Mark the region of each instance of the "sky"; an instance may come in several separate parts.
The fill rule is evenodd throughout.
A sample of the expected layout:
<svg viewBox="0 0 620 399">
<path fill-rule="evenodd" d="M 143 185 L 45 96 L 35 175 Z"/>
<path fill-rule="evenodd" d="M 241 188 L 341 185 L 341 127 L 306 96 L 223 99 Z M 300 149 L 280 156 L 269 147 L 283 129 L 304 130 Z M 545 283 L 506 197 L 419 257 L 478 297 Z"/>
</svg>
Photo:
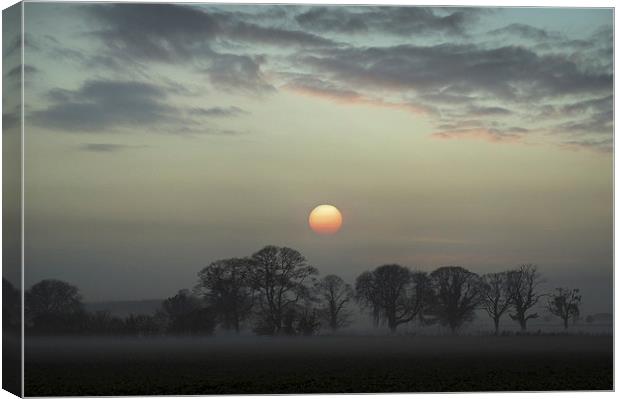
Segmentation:
<svg viewBox="0 0 620 399">
<path fill-rule="evenodd" d="M 79 286 L 86 300 L 161 298 L 196 284 L 198 271 L 216 259 L 249 255 L 268 244 L 289 246 L 300 251 L 324 275 L 334 273 L 351 282 L 362 272 L 390 262 L 429 272 L 440 266 L 460 265 L 480 274 L 510 269 L 521 263 L 537 263 L 550 289 L 561 286 L 582 288 L 585 312 L 606 312 L 612 310 L 613 16 L 612 9 L 358 7 L 25 3 L 25 286 L 46 278 L 59 278 Z M 343 228 L 333 236 L 316 235 L 307 225 L 308 213 L 319 204 L 333 204 L 343 212 Z"/>
</svg>

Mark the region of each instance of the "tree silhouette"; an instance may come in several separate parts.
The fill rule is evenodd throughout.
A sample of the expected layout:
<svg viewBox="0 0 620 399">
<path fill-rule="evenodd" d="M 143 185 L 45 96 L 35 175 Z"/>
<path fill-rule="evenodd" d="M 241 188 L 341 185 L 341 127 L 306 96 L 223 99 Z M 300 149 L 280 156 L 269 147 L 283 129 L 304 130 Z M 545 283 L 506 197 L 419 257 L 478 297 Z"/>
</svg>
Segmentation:
<svg viewBox="0 0 620 399">
<path fill-rule="evenodd" d="M 161 331 L 161 326 L 158 322 L 157 317 L 153 315 L 136 314 L 131 314 L 123 320 L 124 325 L 123 330 L 125 334 L 141 336 L 151 336 L 159 334 Z M 205 323 L 205 321 L 198 321 L 194 320 L 192 325 L 188 326 L 187 322 L 181 327 L 177 325 L 176 333 L 189 333 L 202 332 L 211 333 L 213 329 L 204 331 L 199 329 L 193 328 L 197 323 Z M 210 325 L 213 325 L 212 320 Z"/>
<path fill-rule="evenodd" d="M 47 279 L 39 282 L 26 291 L 25 298 L 25 312 L 27 321 L 33 332 L 42 333 L 63 333 L 74 332 L 82 327 L 81 325 L 84 320 L 85 314 L 78 288 L 70 284 L 63 281 L 51 279 Z"/>
<path fill-rule="evenodd" d="M 494 327 L 495 335 L 499 335 L 499 327 L 500 319 L 505 312 L 510 308 L 511 304 L 508 289 L 508 272 L 502 272 L 500 273 L 494 273 L 486 274 L 481 277 L 481 283 L 479 288 L 480 292 L 480 305 L 494 322 Z"/>
<path fill-rule="evenodd" d="M 250 263 L 248 259 L 233 258 L 215 261 L 198 273 L 199 282 L 196 288 L 202 295 L 214 312 L 218 320 L 225 329 L 231 329 L 239 333 L 242 322 L 250 315 L 253 304 L 253 291 L 250 285 Z"/>
<path fill-rule="evenodd" d="M 350 324 L 350 314 L 346 307 L 354 295 L 353 290 L 350 285 L 345 283 L 339 276 L 333 275 L 328 275 L 321 279 L 317 285 L 317 291 L 319 298 L 322 303 L 321 316 L 332 331 L 335 331 Z"/>
<path fill-rule="evenodd" d="M 312 283 L 311 278 L 317 274 L 317 270 L 308 264 L 306 259 L 298 251 L 285 247 L 267 246 L 252 255 L 250 262 L 250 279 L 252 288 L 256 291 L 256 301 L 259 313 L 259 318 L 256 330 L 266 334 L 278 334 L 282 332 L 285 313 L 296 305 L 299 300 L 310 296 L 310 290 L 308 284 Z"/>
<path fill-rule="evenodd" d="M 13 286 L 7 279 L 3 278 L 2 281 L 2 325 L 5 332 L 17 333 L 21 334 L 21 300 L 20 291 Z"/>
<path fill-rule="evenodd" d="M 296 332 L 299 334 L 308 336 L 317 333 L 321 326 L 319 313 L 316 308 L 308 307 L 303 307 L 301 308 L 297 318 L 296 328 Z"/>
<path fill-rule="evenodd" d="M 579 293 L 579 289 L 557 288 L 555 294 L 552 294 L 548 302 L 547 307 L 550 313 L 561 318 L 564 324 L 564 328 L 568 330 L 568 322 L 571 318 L 576 319 L 579 315 L 579 306 L 581 302 L 581 296 Z"/>
<path fill-rule="evenodd" d="M 413 273 L 405 267 L 395 264 L 378 266 L 375 270 L 363 273 L 357 278 L 355 287 L 356 297 L 362 308 L 371 309 L 376 324 L 386 324 L 393 334 L 399 325 L 406 323 L 423 314 L 423 310 L 429 301 L 428 279 L 424 273 L 419 272 Z"/>
<path fill-rule="evenodd" d="M 184 289 L 179 291 L 176 295 L 167 299 L 162 303 L 162 307 L 169 320 L 168 327 L 168 332 L 175 334 L 212 334 L 215 327 L 215 316 L 211 309 L 204 307 L 202 301 L 198 298 L 190 294 L 189 290 Z"/>
<path fill-rule="evenodd" d="M 509 297 L 515 312 L 509 316 L 519 323 L 522 331 L 525 331 L 527 327 L 527 321 L 538 317 L 537 313 L 528 313 L 539 301 L 544 295 L 537 292 L 538 288 L 542 281 L 536 265 L 530 264 L 523 264 L 517 269 L 508 272 L 507 279 L 507 285 Z"/>
<path fill-rule="evenodd" d="M 434 293 L 433 313 L 440 323 L 449 327 L 452 333 L 456 333 L 464 323 L 472 320 L 475 315 L 475 310 L 478 306 L 480 302 L 479 284 L 479 276 L 462 267 L 456 266 L 448 266 L 439 268 L 430 274 L 431 283 Z"/>
<path fill-rule="evenodd" d="M 111 335 L 120 334 L 124 333 L 124 320 L 119 317 L 113 316 L 107 309 L 94 312 L 87 314 L 85 329 L 85 332 L 92 334 Z"/>
</svg>

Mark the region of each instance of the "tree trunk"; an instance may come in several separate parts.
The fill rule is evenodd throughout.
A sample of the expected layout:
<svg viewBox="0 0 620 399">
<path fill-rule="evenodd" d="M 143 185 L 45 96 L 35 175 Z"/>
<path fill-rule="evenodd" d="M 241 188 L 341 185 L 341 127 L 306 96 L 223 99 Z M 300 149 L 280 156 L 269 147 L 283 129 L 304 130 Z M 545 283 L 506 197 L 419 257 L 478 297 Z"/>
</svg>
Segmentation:
<svg viewBox="0 0 620 399">
<path fill-rule="evenodd" d="M 388 326 L 392 334 L 393 334 L 396 332 L 397 324 L 396 320 L 395 309 L 394 311 L 390 311 L 388 315 Z"/>
<path fill-rule="evenodd" d="M 499 334 L 499 318 L 495 318 L 494 321 L 495 331 L 495 335 L 498 336 Z"/>
<path fill-rule="evenodd" d="M 565 318 L 563 318 L 564 328 L 566 331 L 568 328 L 568 322 L 569 318 L 567 317 Z"/>
<path fill-rule="evenodd" d="M 524 315 L 520 315 L 519 318 L 519 322 L 521 329 L 522 332 L 525 332 L 527 328 L 526 325 L 527 320 L 526 319 Z"/>
<path fill-rule="evenodd" d="M 391 319 L 388 322 L 388 326 L 390 330 L 391 334 L 395 334 L 397 328 L 397 324 L 395 320 Z"/>
</svg>

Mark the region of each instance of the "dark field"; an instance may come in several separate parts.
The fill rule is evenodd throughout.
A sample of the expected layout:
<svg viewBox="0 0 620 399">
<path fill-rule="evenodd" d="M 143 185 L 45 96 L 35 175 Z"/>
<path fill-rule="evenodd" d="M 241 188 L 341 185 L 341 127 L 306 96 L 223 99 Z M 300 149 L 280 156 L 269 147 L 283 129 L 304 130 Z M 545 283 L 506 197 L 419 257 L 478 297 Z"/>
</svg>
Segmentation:
<svg viewBox="0 0 620 399">
<path fill-rule="evenodd" d="M 474 336 L 456 337 L 404 336 L 354 337 L 271 338 L 113 339 L 80 338 L 26 339 L 25 392 L 27 396 L 192 394 L 408 392 L 586 390 L 613 390 L 612 336 L 516 336 L 502 337 Z"/>
</svg>

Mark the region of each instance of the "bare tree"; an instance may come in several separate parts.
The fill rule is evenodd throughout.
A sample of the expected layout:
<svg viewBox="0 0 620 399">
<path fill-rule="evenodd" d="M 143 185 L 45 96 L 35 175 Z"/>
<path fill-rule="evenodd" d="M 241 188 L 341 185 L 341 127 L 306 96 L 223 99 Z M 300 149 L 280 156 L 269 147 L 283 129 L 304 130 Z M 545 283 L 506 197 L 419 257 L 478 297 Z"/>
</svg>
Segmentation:
<svg viewBox="0 0 620 399">
<path fill-rule="evenodd" d="M 528 313 L 539 301 L 545 295 L 537 292 L 539 286 L 542 282 L 541 277 L 536 265 L 530 264 L 523 264 L 517 269 L 508 272 L 507 279 L 507 284 L 510 301 L 515 312 L 509 316 L 519 323 L 522 331 L 525 331 L 527 327 L 527 321 L 538 317 L 538 313 Z"/>
<path fill-rule="evenodd" d="M 62 333 L 81 329 L 85 317 L 85 313 L 82 302 L 82 298 L 77 287 L 63 281 L 51 279 L 47 279 L 34 284 L 25 294 L 25 314 L 27 322 L 32 331 L 40 333 Z"/>
<path fill-rule="evenodd" d="M 371 310 L 377 324 L 385 323 L 393 334 L 399 325 L 409 322 L 415 318 L 422 315 L 428 300 L 428 279 L 425 273 L 419 272 L 412 273 L 408 268 L 395 264 L 379 266 L 373 271 L 363 273 L 357 278 L 355 287 L 356 297 L 361 306 Z"/>
<path fill-rule="evenodd" d="M 335 331 L 350 324 L 350 315 L 346 307 L 353 297 L 353 290 L 350 285 L 345 283 L 339 276 L 333 275 L 329 275 L 321 279 L 317 285 L 317 292 L 323 305 L 321 312 L 322 317 L 330 328 Z"/>
<path fill-rule="evenodd" d="M 316 269 L 308 264 L 306 259 L 298 251 L 285 247 L 267 246 L 251 256 L 250 263 L 250 279 L 252 288 L 256 290 L 260 329 L 262 333 L 279 334 L 282 329 L 285 312 L 296 305 L 299 300 L 310 296 L 309 286 L 314 275 L 318 273 Z"/>
<path fill-rule="evenodd" d="M 508 272 L 502 272 L 500 273 L 494 273 L 486 274 L 481 277 L 480 292 L 480 305 L 494 322 L 494 327 L 495 335 L 499 335 L 499 327 L 500 319 L 505 312 L 510 308 L 511 304 L 508 291 Z"/>
<path fill-rule="evenodd" d="M 190 291 L 186 289 L 182 289 L 174 296 L 167 299 L 162 302 L 162 308 L 169 321 L 168 326 L 168 332 L 174 334 L 212 334 L 215 327 L 215 317 L 211 309 L 204 306 L 204 302 L 197 297 L 193 296 Z M 132 320 L 132 322 L 138 322 L 142 323 L 143 320 Z"/>
<path fill-rule="evenodd" d="M 552 294 L 547 305 L 549 312 L 554 315 L 560 317 L 563 321 L 565 329 L 568 329 L 568 322 L 571 318 L 576 319 L 579 315 L 579 306 L 581 302 L 581 296 L 579 293 L 579 289 L 557 288 L 555 294 Z"/>
<path fill-rule="evenodd" d="M 449 327 L 452 333 L 456 333 L 464 323 L 473 319 L 475 315 L 475 310 L 480 302 L 479 285 L 479 276 L 462 267 L 456 266 L 448 266 L 439 268 L 430 274 L 431 282 L 434 292 L 433 313 L 440 323 Z"/>
<path fill-rule="evenodd" d="M 196 291 L 200 293 L 215 313 L 218 320 L 224 328 L 239 333 L 243 321 L 250 315 L 253 304 L 253 291 L 250 285 L 250 267 L 247 259 L 233 258 L 215 261 L 199 272 L 199 282 L 196 287 Z"/>
</svg>

